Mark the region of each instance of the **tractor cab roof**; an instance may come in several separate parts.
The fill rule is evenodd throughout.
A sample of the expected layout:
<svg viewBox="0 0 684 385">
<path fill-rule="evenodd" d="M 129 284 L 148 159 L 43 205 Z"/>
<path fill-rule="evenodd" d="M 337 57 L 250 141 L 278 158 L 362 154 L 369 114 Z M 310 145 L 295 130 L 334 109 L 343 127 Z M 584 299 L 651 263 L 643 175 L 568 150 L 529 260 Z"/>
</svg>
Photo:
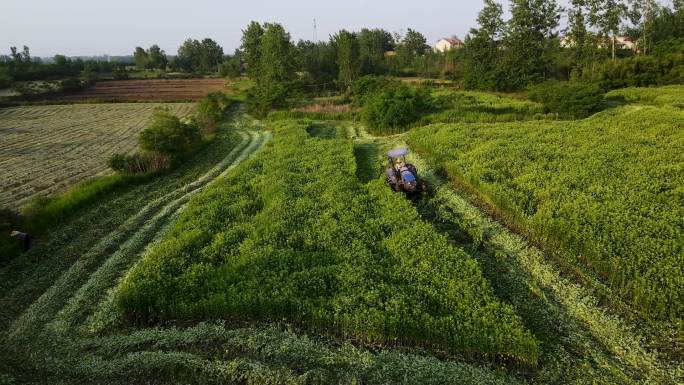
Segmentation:
<svg viewBox="0 0 684 385">
<path fill-rule="evenodd" d="M 408 149 L 404 148 L 399 148 L 395 149 L 388 151 L 387 155 L 391 158 L 396 158 L 405 156 L 409 153 Z"/>
</svg>

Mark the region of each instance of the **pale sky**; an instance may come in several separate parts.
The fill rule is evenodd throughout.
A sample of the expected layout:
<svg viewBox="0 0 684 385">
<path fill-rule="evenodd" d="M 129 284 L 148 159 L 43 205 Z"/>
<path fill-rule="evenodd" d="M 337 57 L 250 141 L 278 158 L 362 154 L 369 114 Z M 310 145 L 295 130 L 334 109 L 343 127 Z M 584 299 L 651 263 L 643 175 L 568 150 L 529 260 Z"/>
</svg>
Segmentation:
<svg viewBox="0 0 684 385">
<path fill-rule="evenodd" d="M 46 57 L 61 54 L 69 56 L 110 54 L 115 55 L 130 55 L 136 46 L 148 47 L 156 43 L 169 54 L 175 54 L 179 45 L 188 37 L 200 39 L 208 36 L 217 41 L 228 55 L 240 44 L 241 31 L 251 20 L 280 22 L 291 34 L 294 40 L 313 38 L 313 18 L 317 21 L 317 40 L 327 40 L 328 36 L 343 28 L 354 31 L 366 27 L 384 28 L 391 32 L 398 32 L 410 27 L 423 33 L 432 46 L 439 38 L 454 35 L 463 38 L 470 28 L 476 25 L 477 14 L 482 7 L 482 0 L 449 1 L 431 0 L 292 0 L 288 1 L 262 0 L 221 1 L 217 0 L 107 0 L 0 0 L 0 54 L 8 54 L 10 46 L 29 46 L 32 56 Z M 504 9 L 508 10 L 508 1 L 504 1 Z"/>
</svg>

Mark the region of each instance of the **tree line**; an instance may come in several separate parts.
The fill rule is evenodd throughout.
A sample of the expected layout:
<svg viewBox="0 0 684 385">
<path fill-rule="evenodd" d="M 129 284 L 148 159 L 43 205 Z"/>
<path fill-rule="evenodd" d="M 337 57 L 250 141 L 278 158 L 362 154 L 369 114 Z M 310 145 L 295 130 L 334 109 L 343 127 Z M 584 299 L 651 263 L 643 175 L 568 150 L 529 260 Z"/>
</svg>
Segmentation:
<svg viewBox="0 0 684 385">
<path fill-rule="evenodd" d="M 137 70 L 166 70 L 193 73 L 218 73 L 223 76 L 235 77 L 245 74 L 261 85 L 253 92 L 261 93 L 266 104 L 276 104 L 287 93 L 307 92 L 350 91 L 354 81 L 365 75 L 414 76 L 451 79 L 464 88 L 503 91 L 516 91 L 547 80 L 574 80 L 601 84 L 602 88 L 677 83 L 684 81 L 684 0 L 675 0 L 669 5 L 662 5 L 653 0 L 571 0 L 567 7 L 560 7 L 556 0 L 509 0 L 510 17 L 504 21 L 503 5 L 493 0 L 486 0 L 477 20 L 477 27 L 470 30 L 462 49 L 453 49 L 443 53 L 432 50 L 423 34 L 410 28 L 404 33 L 391 33 L 386 30 L 365 28 L 358 31 L 341 30 L 324 41 L 293 40 L 281 24 L 252 22 L 243 30 L 242 45 L 231 55 L 227 55 L 219 44 L 210 38 L 185 40 L 175 56 L 168 55 L 156 44 L 148 48 L 136 47 L 132 58 Z M 13 47 L 11 55 L 0 59 L 0 79 L 30 80 L 53 75 L 73 76 L 85 72 L 126 72 L 125 65 L 102 62 L 86 62 L 57 55 L 53 64 L 44 64 L 30 56 L 27 46 L 20 52 Z M 620 42 L 624 36 L 635 45 L 634 49 L 624 49 Z M 567 27 L 561 30 L 560 21 L 564 15 L 568 19 Z"/>
<path fill-rule="evenodd" d="M 684 9 L 682 0 L 675 0 L 671 6 L 661 5 L 653 0 L 572 0 L 567 8 L 561 8 L 555 0 L 510 0 L 510 19 L 504 21 L 502 5 L 492 0 L 485 0 L 485 4 L 477 19 L 478 27 L 470 30 L 463 52 L 463 85 L 468 88 L 507 91 L 520 89 L 545 80 L 574 80 L 600 83 L 607 88 L 634 85 L 640 86 L 684 81 L 681 62 L 684 57 Z M 635 46 L 631 49 L 622 49 L 618 41 L 619 36 Z M 564 31 L 559 31 L 559 23 L 563 14 L 567 15 L 568 25 Z"/>
</svg>

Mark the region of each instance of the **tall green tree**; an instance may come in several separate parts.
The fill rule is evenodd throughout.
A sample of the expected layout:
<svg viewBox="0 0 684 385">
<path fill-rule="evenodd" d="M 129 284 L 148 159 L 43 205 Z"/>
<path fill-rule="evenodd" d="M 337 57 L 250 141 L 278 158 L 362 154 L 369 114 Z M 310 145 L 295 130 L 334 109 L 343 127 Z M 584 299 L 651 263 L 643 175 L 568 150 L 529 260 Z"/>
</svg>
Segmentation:
<svg viewBox="0 0 684 385">
<path fill-rule="evenodd" d="M 354 81 L 358 78 L 361 66 L 360 57 L 359 43 L 356 35 L 345 30 L 342 30 L 332 37 L 332 41 L 337 50 L 338 78 L 341 87 L 348 91 L 350 91 Z"/>
<path fill-rule="evenodd" d="M 295 73 L 295 69 L 293 59 L 293 44 L 289 33 L 287 33 L 281 24 L 273 23 L 266 23 L 261 41 L 260 52 L 260 66 L 258 82 L 262 83 L 281 82 L 293 80 Z"/>
<path fill-rule="evenodd" d="M 241 49 L 242 51 L 242 56 L 245 63 L 247 75 L 253 79 L 257 79 L 261 63 L 261 42 L 264 32 L 264 30 L 260 23 L 252 21 L 245 30 L 243 30 Z"/>
<path fill-rule="evenodd" d="M 565 38 L 571 52 L 568 65 L 572 72 L 571 76 L 578 78 L 582 77 L 585 69 L 589 66 L 593 66 L 595 51 L 595 46 L 594 37 L 589 31 L 587 27 L 588 21 L 586 9 L 587 9 L 587 0 L 572 0 L 569 8 L 567 12 L 568 20 L 568 31 Z"/>
<path fill-rule="evenodd" d="M 133 55 L 135 64 L 136 66 L 139 70 L 143 70 L 147 68 L 147 66 L 148 58 L 147 53 L 144 48 L 140 47 L 136 47 Z"/>
<path fill-rule="evenodd" d="M 643 55 L 647 55 L 650 49 L 652 37 L 653 24 L 660 7 L 654 0 L 630 0 L 630 7 L 628 12 L 625 5 L 625 11 L 636 30 L 640 34 L 639 41 L 640 49 Z"/>
<path fill-rule="evenodd" d="M 556 29 L 559 23 L 560 15 L 560 10 L 555 0 L 511 0 L 511 19 L 508 21 L 504 40 L 505 52 L 504 65 L 505 73 L 504 78 L 506 82 L 504 89 L 518 89 L 547 78 L 550 72 L 552 59 L 557 41 Z"/>
<path fill-rule="evenodd" d="M 411 65 L 417 57 L 424 55 L 429 49 L 425 36 L 419 32 L 409 28 L 399 44 L 397 44 L 397 55 L 401 63 L 405 66 Z"/>
<path fill-rule="evenodd" d="M 199 70 L 203 72 L 215 72 L 219 70 L 219 66 L 223 61 L 223 56 L 224 54 L 223 49 L 215 40 L 208 38 L 204 38 L 200 44 L 200 54 L 198 66 Z"/>
<path fill-rule="evenodd" d="M 589 4 L 591 11 L 590 19 L 593 25 L 599 29 L 605 40 L 609 40 L 610 44 L 611 55 L 613 62 L 616 58 L 616 40 L 619 33 L 622 22 L 627 13 L 627 7 L 623 0 L 589 0 Z"/>
<path fill-rule="evenodd" d="M 357 35 L 359 43 L 359 59 L 361 63 L 361 74 L 380 74 L 386 72 L 385 63 L 385 52 L 395 49 L 392 36 L 388 31 L 381 29 L 371 29 L 363 28 Z"/>
<path fill-rule="evenodd" d="M 331 42 L 323 42 L 299 41 L 297 46 L 299 66 L 304 71 L 304 79 L 312 91 L 329 89 L 331 84 L 338 78 L 337 53 L 336 49 Z"/>
<path fill-rule="evenodd" d="M 263 27 L 263 34 L 260 39 L 260 43 L 258 55 L 258 62 L 252 62 L 252 77 L 257 83 L 248 93 L 248 102 L 251 112 L 260 115 L 265 114 L 269 109 L 286 105 L 287 100 L 293 91 L 293 87 L 296 76 L 296 56 L 290 36 L 280 24 L 274 23 L 266 23 Z"/>
<path fill-rule="evenodd" d="M 499 63 L 501 54 L 501 41 L 505 24 L 502 18 L 503 13 L 502 6 L 493 0 L 485 0 L 485 6 L 480 12 L 477 19 L 480 28 L 472 28 L 465 41 L 465 59 L 464 84 L 467 88 L 478 89 L 496 89 L 498 81 L 498 68 L 497 63 Z"/>
<path fill-rule="evenodd" d="M 147 57 L 148 61 L 147 68 L 165 70 L 168 64 L 168 60 L 165 51 L 161 49 L 158 45 L 154 44 L 148 49 L 147 53 Z"/>
<path fill-rule="evenodd" d="M 219 70 L 219 66 L 223 61 L 223 49 L 213 40 L 209 38 L 205 38 L 201 42 L 194 39 L 187 39 L 179 48 L 174 66 L 176 66 L 187 71 L 200 72 L 214 72 Z"/>
</svg>

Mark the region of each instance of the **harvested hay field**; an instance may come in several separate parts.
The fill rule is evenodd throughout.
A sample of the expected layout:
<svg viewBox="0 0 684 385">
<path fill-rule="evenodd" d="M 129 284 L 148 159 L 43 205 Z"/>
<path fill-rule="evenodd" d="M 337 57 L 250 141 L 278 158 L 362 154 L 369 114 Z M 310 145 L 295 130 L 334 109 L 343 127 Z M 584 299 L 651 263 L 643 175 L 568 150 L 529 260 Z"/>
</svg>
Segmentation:
<svg viewBox="0 0 684 385">
<path fill-rule="evenodd" d="M 196 101 L 201 99 L 209 93 L 224 90 L 228 81 L 224 79 L 152 79 L 148 80 L 123 80 L 98 82 L 93 86 L 80 92 L 49 96 L 49 100 L 75 101 L 90 100 L 115 101 Z"/>
<path fill-rule="evenodd" d="M 25 106 L 0 110 L 0 202 L 0 206 L 18 208 L 28 202 L 32 197 L 62 190 L 89 177 L 107 172 L 106 160 L 115 152 L 131 152 L 137 147 L 137 135 L 146 125 L 158 103 L 122 103 L 118 104 L 87 104 L 40 106 Z M 185 103 L 165 104 L 176 115 L 185 116 L 192 112 L 195 104 Z"/>
</svg>

